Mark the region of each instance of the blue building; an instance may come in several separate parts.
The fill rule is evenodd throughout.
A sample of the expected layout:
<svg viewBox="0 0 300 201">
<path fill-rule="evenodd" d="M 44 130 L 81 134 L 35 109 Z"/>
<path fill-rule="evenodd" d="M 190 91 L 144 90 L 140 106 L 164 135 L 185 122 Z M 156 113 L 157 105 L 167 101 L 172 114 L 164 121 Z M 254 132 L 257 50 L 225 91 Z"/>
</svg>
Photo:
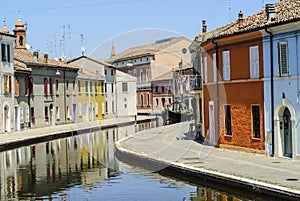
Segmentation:
<svg viewBox="0 0 300 201">
<path fill-rule="evenodd" d="M 293 1 L 283 0 L 273 4 L 267 4 L 265 14 L 267 18 L 264 29 L 261 30 L 263 38 L 264 70 L 265 79 L 264 86 L 265 114 L 265 136 L 266 154 L 279 157 L 300 158 L 300 11 L 300 1 Z"/>
</svg>

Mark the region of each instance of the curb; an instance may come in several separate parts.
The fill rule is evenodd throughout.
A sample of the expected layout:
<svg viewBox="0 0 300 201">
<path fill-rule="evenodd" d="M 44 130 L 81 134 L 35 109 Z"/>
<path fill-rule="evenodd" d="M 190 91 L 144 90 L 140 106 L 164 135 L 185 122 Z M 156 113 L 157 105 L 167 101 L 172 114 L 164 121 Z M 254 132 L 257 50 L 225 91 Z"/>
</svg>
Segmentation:
<svg viewBox="0 0 300 201">
<path fill-rule="evenodd" d="M 143 153 L 137 153 L 133 151 L 128 150 L 121 145 L 122 140 L 123 142 L 126 138 L 115 143 L 117 158 L 127 163 L 137 165 L 153 171 L 165 174 L 169 176 L 178 178 L 183 179 L 196 184 L 211 186 L 212 188 L 216 188 L 216 185 L 224 191 L 224 187 L 222 188 L 225 184 L 226 188 L 225 192 L 226 191 L 232 191 L 232 194 L 235 194 L 243 192 L 254 198 L 258 195 L 272 200 L 300 200 L 300 191 L 298 190 L 289 188 L 267 183 L 245 178 L 214 171 L 201 168 L 197 168 L 180 163 L 169 161 L 162 159 L 158 158 L 158 159 L 151 157 Z"/>
</svg>

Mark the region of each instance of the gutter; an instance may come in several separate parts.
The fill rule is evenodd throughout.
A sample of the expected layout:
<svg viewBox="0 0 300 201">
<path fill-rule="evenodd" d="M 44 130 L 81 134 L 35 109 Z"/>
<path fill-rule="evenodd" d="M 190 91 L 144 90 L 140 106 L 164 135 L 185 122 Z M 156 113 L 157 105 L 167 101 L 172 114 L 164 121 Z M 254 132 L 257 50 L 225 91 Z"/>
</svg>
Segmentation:
<svg viewBox="0 0 300 201">
<path fill-rule="evenodd" d="M 275 150 L 274 143 L 275 139 L 274 138 L 274 73 L 273 52 L 273 38 L 274 36 L 272 32 L 268 31 L 268 30 L 267 26 L 265 29 L 266 33 L 268 33 L 270 37 L 270 67 L 271 85 L 271 123 L 272 141 L 272 151 L 271 156 L 274 157 Z"/>
<path fill-rule="evenodd" d="M 218 72 L 217 76 L 216 85 L 217 101 L 217 131 L 218 141 L 218 145 L 220 145 L 220 140 L 219 142 L 220 138 L 220 103 L 219 98 L 220 100 L 219 89 L 219 75 L 218 77 L 219 71 L 219 62 L 218 57 L 219 51 L 219 47 L 217 42 L 215 42 L 215 37 L 214 39 L 213 37 L 212 42 L 215 46 L 216 54 L 216 62 L 217 74 Z M 215 140 L 214 138 L 214 142 L 215 144 Z"/>
</svg>

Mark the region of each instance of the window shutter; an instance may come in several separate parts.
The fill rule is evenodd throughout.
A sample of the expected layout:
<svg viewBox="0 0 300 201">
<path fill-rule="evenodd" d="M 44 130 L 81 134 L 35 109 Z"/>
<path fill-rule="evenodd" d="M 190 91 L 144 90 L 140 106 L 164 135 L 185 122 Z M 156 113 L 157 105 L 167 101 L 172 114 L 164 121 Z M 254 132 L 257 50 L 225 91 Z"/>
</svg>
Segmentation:
<svg viewBox="0 0 300 201">
<path fill-rule="evenodd" d="M 254 46 L 250 47 L 250 78 L 259 78 L 259 51 L 258 46 Z"/>
<path fill-rule="evenodd" d="M 223 51 L 223 56 L 222 54 L 223 58 L 222 58 L 223 60 L 223 80 L 230 80 L 230 52 L 228 51 Z"/>
<path fill-rule="evenodd" d="M 19 81 L 15 76 L 15 95 L 18 96 L 19 96 Z"/>
<path fill-rule="evenodd" d="M 33 78 L 31 78 L 29 79 L 30 83 L 29 85 L 30 93 L 32 96 L 34 92 L 33 91 Z"/>
<path fill-rule="evenodd" d="M 25 95 L 28 95 L 29 93 L 29 81 L 27 77 L 25 80 Z"/>
<path fill-rule="evenodd" d="M 279 56 L 279 68 L 280 76 L 284 76 L 289 74 L 288 63 L 288 47 L 287 42 L 281 42 L 278 44 L 279 52 L 278 50 Z"/>
<path fill-rule="evenodd" d="M 8 84 L 8 89 L 10 95 L 12 92 L 12 76 L 8 76 L 9 81 Z"/>
<path fill-rule="evenodd" d="M 216 53 L 214 53 L 213 56 L 213 64 L 214 76 L 213 81 L 216 82 L 217 81 L 218 69 L 217 71 L 216 60 Z"/>
<path fill-rule="evenodd" d="M 207 57 L 204 57 L 204 80 L 206 84 L 208 81 L 208 73 L 207 70 L 208 72 L 207 65 Z"/>
<path fill-rule="evenodd" d="M 50 95 L 53 95 L 53 81 L 51 77 L 49 80 L 49 91 Z"/>
<path fill-rule="evenodd" d="M 46 78 L 44 78 L 44 95 L 47 95 L 48 93 L 48 79 Z"/>
</svg>

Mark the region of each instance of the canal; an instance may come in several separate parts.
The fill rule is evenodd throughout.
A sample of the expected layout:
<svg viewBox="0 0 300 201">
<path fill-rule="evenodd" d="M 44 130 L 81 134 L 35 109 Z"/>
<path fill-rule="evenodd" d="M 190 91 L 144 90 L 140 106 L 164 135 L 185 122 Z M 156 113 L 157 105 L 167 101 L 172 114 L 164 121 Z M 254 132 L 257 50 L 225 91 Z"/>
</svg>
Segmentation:
<svg viewBox="0 0 300 201">
<path fill-rule="evenodd" d="M 114 144 L 117 141 L 137 131 L 150 128 L 155 127 L 155 122 L 148 122 L 137 125 L 131 125 L 103 130 L 91 130 L 80 133 L 75 136 L 36 144 L 11 150 L 0 152 L 0 200 L 94 200 L 163 200 L 176 200 L 180 201 L 185 200 L 199 201 L 220 200 L 232 200 L 236 201 L 245 200 L 263 200 L 256 197 L 231 193 L 221 190 L 217 190 L 211 187 L 191 183 L 168 176 L 164 176 L 158 173 L 154 173 L 140 167 L 133 166 L 120 161 L 116 158 Z"/>
</svg>

